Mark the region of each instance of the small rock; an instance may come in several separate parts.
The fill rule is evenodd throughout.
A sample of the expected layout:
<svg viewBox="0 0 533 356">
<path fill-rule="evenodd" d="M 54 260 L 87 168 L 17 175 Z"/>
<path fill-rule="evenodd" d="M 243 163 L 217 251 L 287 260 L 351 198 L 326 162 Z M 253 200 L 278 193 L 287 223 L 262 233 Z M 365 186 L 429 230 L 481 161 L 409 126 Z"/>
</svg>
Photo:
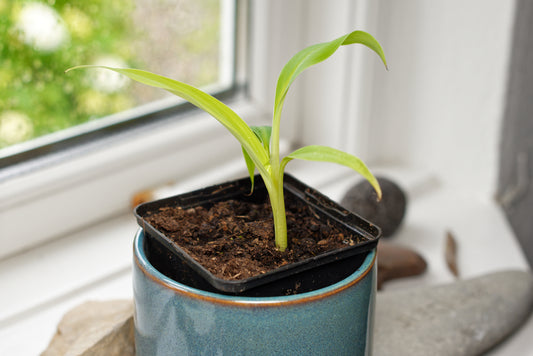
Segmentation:
<svg viewBox="0 0 533 356">
<path fill-rule="evenodd" d="M 117 356 L 134 356 L 135 352 L 134 341 L 133 308 L 133 303 L 129 299 L 103 302 L 87 302 L 76 307 L 65 314 L 59 324 L 57 330 L 48 347 L 40 356 Z"/>
<path fill-rule="evenodd" d="M 381 289 L 383 283 L 389 280 L 419 275 L 423 273 L 427 268 L 427 264 L 424 258 L 416 252 L 405 247 L 396 246 L 390 243 L 384 241 L 380 241 L 377 248 L 378 274 L 378 283 L 377 288 Z"/>
<path fill-rule="evenodd" d="M 379 356 L 397 355 L 422 356 L 438 356 L 451 355 L 455 356 L 480 355 L 503 340 L 521 325 L 533 308 L 533 273 L 524 271 L 503 271 L 467 280 L 455 282 L 450 284 L 399 291 L 378 293 L 376 304 L 374 339 L 374 355 Z"/>
<path fill-rule="evenodd" d="M 400 225 L 404 217 L 407 206 L 407 199 L 406 195 L 403 191 L 395 182 L 383 177 L 376 177 L 382 189 L 382 197 L 381 201 L 377 201 L 377 196 L 371 185 L 365 180 L 360 182 L 349 189 L 341 201 L 341 205 L 347 209 L 363 217 L 381 228 L 383 237 L 388 237 L 394 234 Z"/>
</svg>

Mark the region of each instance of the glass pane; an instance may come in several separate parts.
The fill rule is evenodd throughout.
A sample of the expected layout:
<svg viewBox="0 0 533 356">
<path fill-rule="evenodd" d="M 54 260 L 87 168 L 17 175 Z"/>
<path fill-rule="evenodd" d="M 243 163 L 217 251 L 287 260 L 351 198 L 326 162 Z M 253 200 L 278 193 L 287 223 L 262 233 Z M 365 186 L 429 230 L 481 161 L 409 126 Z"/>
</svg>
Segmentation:
<svg viewBox="0 0 533 356">
<path fill-rule="evenodd" d="M 67 68 L 82 64 L 102 64 L 112 66 L 141 68 L 178 79 L 196 86 L 203 86 L 218 82 L 221 75 L 220 65 L 221 19 L 223 0 L 48 0 L 36 1 L 0 0 L 0 148 L 5 147 L 93 120 L 162 98 L 165 92 L 138 85 L 110 72 L 91 70 L 83 70 L 64 73 Z"/>
</svg>

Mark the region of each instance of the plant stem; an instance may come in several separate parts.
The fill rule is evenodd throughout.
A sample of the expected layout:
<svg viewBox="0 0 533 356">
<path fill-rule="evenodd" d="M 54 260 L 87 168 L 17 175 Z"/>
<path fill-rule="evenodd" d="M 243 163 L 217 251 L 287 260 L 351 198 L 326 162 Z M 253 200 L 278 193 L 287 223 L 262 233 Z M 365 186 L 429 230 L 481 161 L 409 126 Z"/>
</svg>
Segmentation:
<svg viewBox="0 0 533 356">
<path fill-rule="evenodd" d="M 283 184 L 283 170 L 281 166 L 279 149 L 280 131 L 280 122 L 281 106 L 278 110 L 274 109 L 274 115 L 272 125 L 272 130 L 270 146 L 271 150 L 270 160 L 271 166 L 272 187 L 269 193 L 273 215 L 275 238 L 276 247 L 281 251 L 285 251 L 288 245 L 286 218 Z"/>
<path fill-rule="evenodd" d="M 285 251 L 288 245 L 287 236 L 286 215 L 283 188 L 283 174 L 273 174 L 273 180 L 272 189 L 269 193 L 273 215 L 275 239 L 276 246 L 281 252 Z"/>
</svg>

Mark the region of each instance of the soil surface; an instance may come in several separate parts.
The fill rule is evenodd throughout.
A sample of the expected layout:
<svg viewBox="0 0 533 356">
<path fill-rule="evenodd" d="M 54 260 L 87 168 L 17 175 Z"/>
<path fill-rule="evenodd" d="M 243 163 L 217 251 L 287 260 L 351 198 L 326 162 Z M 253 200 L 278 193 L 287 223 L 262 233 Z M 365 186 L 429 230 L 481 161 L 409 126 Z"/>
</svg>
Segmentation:
<svg viewBox="0 0 533 356">
<path fill-rule="evenodd" d="M 145 217 L 146 221 L 162 232 L 217 277 L 228 280 L 239 280 L 262 274 L 287 264 L 303 260 L 325 252 L 359 243 L 362 238 L 358 236 L 346 236 L 346 231 L 335 228 L 327 218 L 321 217 L 310 207 L 295 199 L 287 199 L 286 207 L 289 247 L 284 253 L 276 249 L 274 243 L 274 230 L 270 203 L 257 204 L 235 200 L 230 200 L 217 203 L 208 209 L 200 206 L 195 208 L 183 209 L 179 207 L 166 207 Z"/>
</svg>

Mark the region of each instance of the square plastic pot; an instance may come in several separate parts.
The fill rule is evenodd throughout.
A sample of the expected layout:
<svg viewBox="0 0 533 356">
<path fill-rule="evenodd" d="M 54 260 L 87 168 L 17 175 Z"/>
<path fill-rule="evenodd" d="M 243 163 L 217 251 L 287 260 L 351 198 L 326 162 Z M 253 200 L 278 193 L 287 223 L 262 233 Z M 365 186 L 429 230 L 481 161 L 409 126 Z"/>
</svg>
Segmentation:
<svg viewBox="0 0 533 356">
<path fill-rule="evenodd" d="M 233 280 L 229 281 L 216 277 L 184 251 L 163 233 L 152 226 L 144 218 L 151 213 L 165 207 L 181 207 L 185 209 L 198 206 L 208 207 L 217 202 L 230 199 L 234 199 L 259 203 L 268 199 L 267 192 L 260 176 L 255 177 L 255 188 L 253 194 L 250 194 L 250 179 L 245 178 L 168 198 L 139 205 L 135 210 L 138 223 L 147 235 L 148 253 L 154 264 L 162 273 L 171 278 L 180 279 L 190 286 L 207 291 L 254 296 L 283 295 L 297 286 L 303 292 L 321 288 L 346 278 L 350 273 L 350 267 L 359 262 L 367 252 L 375 248 L 381 233 L 378 227 L 345 209 L 335 202 L 287 173 L 284 178 L 285 196 L 297 199 L 303 203 L 310 205 L 315 213 L 332 224 L 336 224 L 346 236 L 356 236 L 361 243 L 328 252 L 300 262 L 286 265 L 267 273 L 238 281 Z"/>
</svg>

